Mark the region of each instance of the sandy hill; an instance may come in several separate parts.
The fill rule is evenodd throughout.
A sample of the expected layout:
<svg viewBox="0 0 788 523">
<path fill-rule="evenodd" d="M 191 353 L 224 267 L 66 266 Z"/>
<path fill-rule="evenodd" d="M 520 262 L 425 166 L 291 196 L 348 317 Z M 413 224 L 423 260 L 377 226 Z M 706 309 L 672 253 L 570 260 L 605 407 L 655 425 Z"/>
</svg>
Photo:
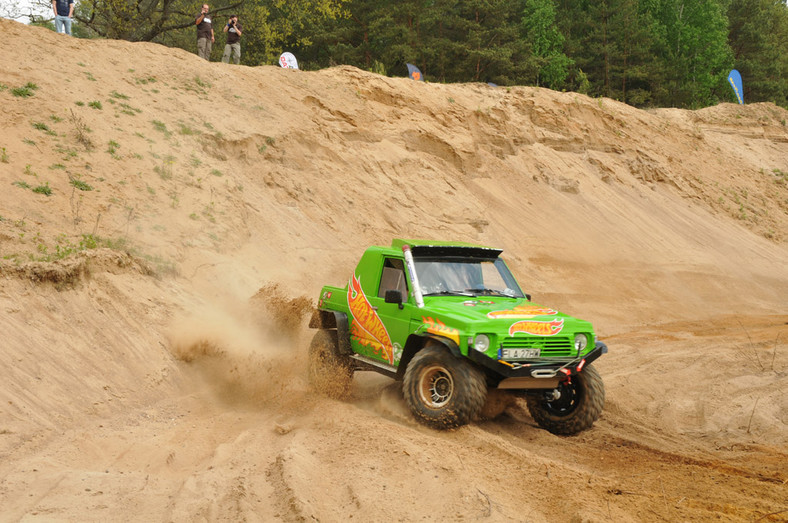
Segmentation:
<svg viewBox="0 0 788 523">
<path fill-rule="evenodd" d="M 193 54 L 152 44 L 79 40 L 0 19 L 0 188 L 0 519 L 100 521 L 307 520 L 675 521 L 679 520 L 782 521 L 788 517 L 788 126 L 788 112 L 771 104 L 725 105 L 699 110 L 638 110 L 614 101 L 527 87 L 497 88 L 478 84 L 440 85 L 379 76 L 346 66 L 312 72 L 206 63 Z M 305 382 L 306 315 L 322 284 L 343 284 L 367 244 L 388 244 L 394 236 L 456 239 L 500 246 L 533 300 L 591 320 L 612 351 L 596 363 L 608 388 L 606 410 L 592 431 L 562 439 L 540 429 L 516 405 L 499 418 L 439 434 L 413 422 L 395 385 L 380 376 L 357 375 L 351 401 L 330 401 L 310 392 Z"/>
</svg>

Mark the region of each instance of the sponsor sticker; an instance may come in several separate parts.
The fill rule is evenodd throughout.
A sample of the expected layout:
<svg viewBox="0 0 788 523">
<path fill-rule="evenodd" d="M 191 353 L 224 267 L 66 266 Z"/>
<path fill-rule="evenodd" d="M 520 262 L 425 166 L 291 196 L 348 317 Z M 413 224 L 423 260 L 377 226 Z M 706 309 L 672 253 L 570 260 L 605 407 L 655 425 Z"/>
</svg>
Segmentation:
<svg viewBox="0 0 788 523">
<path fill-rule="evenodd" d="M 553 315 L 557 314 L 557 311 L 553 309 L 534 305 L 522 305 L 508 310 L 504 310 L 492 311 L 486 315 L 492 319 L 500 318 L 519 319 L 523 319 L 532 318 L 538 316 Z"/>
<path fill-rule="evenodd" d="M 425 330 L 429 333 L 443 336 L 450 339 L 459 345 L 459 332 L 457 329 L 446 326 L 446 324 L 439 320 L 428 317 L 422 317 L 423 322 L 427 328 Z"/>
<path fill-rule="evenodd" d="M 539 336 L 552 336 L 561 332 L 564 325 L 564 319 L 557 319 L 552 321 L 519 321 L 512 324 L 509 329 L 509 335 L 513 336 L 518 333 L 524 333 Z"/>
<path fill-rule="evenodd" d="M 349 283 L 347 295 L 348 305 L 352 317 L 351 328 L 351 335 L 356 338 L 359 342 L 372 348 L 375 353 L 380 353 L 382 358 L 390 364 L 394 365 L 394 352 L 390 338 L 385 326 L 365 295 L 360 283 L 360 279 L 353 275 Z"/>
</svg>

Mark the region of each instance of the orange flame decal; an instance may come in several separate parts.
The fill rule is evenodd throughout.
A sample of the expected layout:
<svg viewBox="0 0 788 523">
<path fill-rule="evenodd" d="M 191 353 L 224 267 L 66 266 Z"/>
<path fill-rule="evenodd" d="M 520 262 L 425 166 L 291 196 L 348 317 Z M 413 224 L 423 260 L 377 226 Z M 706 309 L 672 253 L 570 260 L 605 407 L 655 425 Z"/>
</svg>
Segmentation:
<svg viewBox="0 0 788 523">
<path fill-rule="evenodd" d="M 532 318 L 536 316 L 547 315 L 553 315 L 557 314 L 557 311 L 553 309 L 532 305 L 521 305 L 509 310 L 502 310 L 489 312 L 487 316 L 492 319 L 500 318 L 519 319 Z"/>
<path fill-rule="evenodd" d="M 422 317 L 423 322 L 427 327 L 426 331 L 429 333 L 443 336 L 450 339 L 459 345 L 459 332 L 457 329 L 449 327 L 439 320 L 431 317 Z"/>
<path fill-rule="evenodd" d="M 560 333 L 564 325 L 564 319 L 557 319 L 549 322 L 521 321 L 512 324 L 509 329 L 509 335 L 512 336 L 516 333 L 521 332 L 539 336 L 552 336 Z"/>
<path fill-rule="evenodd" d="M 359 280 L 354 274 L 349 282 L 347 298 L 352 318 L 351 329 L 351 335 L 361 343 L 372 347 L 376 353 L 381 352 L 383 358 L 393 365 L 394 361 L 394 353 L 391 341 L 385 326 L 366 297 L 361 287 Z"/>
</svg>

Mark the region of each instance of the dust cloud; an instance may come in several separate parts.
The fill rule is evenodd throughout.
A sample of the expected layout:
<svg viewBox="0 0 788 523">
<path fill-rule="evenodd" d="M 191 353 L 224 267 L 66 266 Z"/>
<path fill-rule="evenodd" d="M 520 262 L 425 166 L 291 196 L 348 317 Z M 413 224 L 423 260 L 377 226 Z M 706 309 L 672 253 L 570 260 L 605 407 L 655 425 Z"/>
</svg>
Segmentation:
<svg viewBox="0 0 788 523">
<path fill-rule="evenodd" d="M 307 334 L 305 322 L 312 309 L 312 302 L 306 297 L 289 298 L 276 283 L 269 283 L 262 287 L 248 300 L 227 297 L 212 304 L 202 305 L 174 319 L 167 334 L 169 349 L 176 358 L 190 365 L 201 378 L 204 386 L 211 387 L 222 400 L 230 403 L 295 408 L 306 403 L 306 354 L 302 347 L 303 339 Z"/>
</svg>

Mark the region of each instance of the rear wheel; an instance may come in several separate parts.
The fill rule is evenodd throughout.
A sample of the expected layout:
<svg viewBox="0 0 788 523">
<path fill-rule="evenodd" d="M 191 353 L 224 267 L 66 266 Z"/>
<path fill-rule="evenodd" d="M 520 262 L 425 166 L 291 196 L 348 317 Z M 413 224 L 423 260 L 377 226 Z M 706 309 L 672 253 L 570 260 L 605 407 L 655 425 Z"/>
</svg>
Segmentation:
<svg viewBox="0 0 788 523">
<path fill-rule="evenodd" d="M 529 412 L 539 426 L 555 434 L 562 435 L 573 435 L 590 428 L 600 415 L 604 404 L 605 394 L 604 385 L 601 377 L 592 365 L 588 365 L 581 373 L 572 376 L 570 380 L 560 383 L 558 388 L 527 397 L 527 404 Z"/>
<path fill-rule="evenodd" d="M 340 354 L 338 350 L 337 331 L 320 329 L 314 336 L 309 348 L 308 377 L 310 386 L 317 391 L 331 398 L 338 399 L 346 397 L 349 393 L 353 375 L 353 362 L 348 356 Z"/>
<path fill-rule="evenodd" d="M 403 394 L 410 409 L 419 421 L 433 428 L 440 429 L 454 428 L 466 424 L 478 416 L 485 402 L 487 388 L 483 374 L 467 361 L 454 356 L 445 348 L 439 345 L 431 345 L 418 352 L 409 363 L 405 373 L 403 384 Z"/>
</svg>

